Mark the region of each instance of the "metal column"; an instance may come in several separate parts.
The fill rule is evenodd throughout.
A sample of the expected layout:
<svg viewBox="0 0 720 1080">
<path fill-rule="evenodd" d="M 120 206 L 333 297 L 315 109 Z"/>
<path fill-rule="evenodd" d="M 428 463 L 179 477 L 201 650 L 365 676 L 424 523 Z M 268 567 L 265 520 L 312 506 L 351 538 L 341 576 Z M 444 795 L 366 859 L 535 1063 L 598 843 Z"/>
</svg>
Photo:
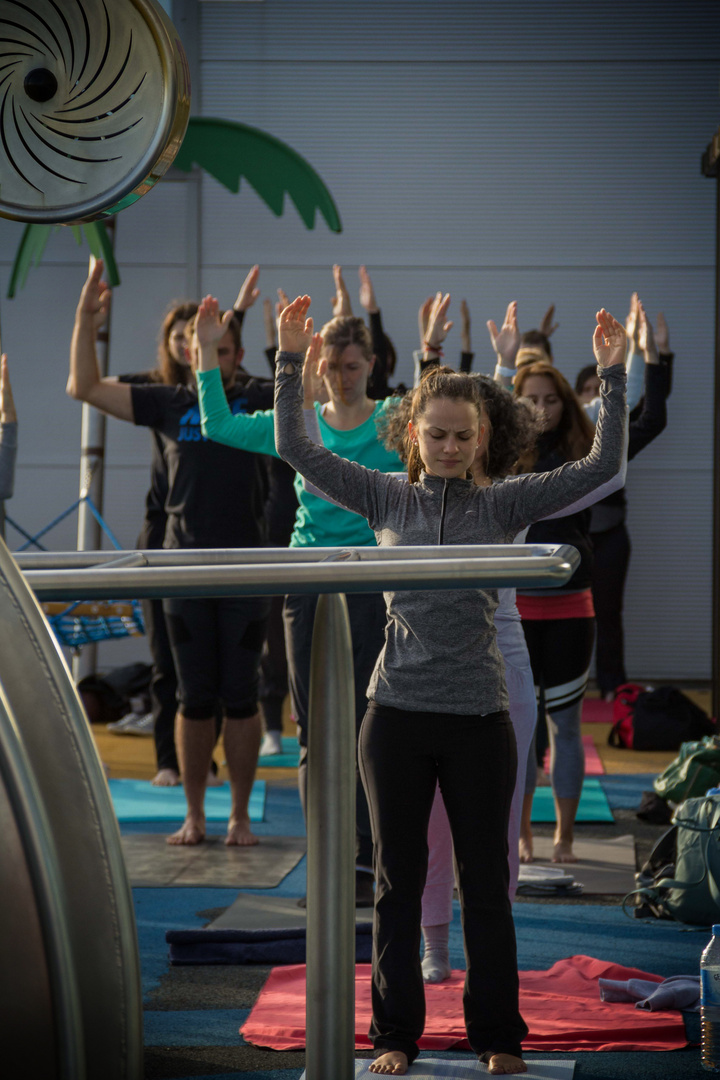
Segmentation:
<svg viewBox="0 0 720 1080">
<path fill-rule="evenodd" d="M 355 760 L 356 748 L 354 690 L 351 632 L 344 594 L 325 594 L 318 597 L 312 644 L 310 685 L 307 808 L 307 961 L 306 1080 L 352 1080 L 354 1074 L 355 861 Z"/>
</svg>

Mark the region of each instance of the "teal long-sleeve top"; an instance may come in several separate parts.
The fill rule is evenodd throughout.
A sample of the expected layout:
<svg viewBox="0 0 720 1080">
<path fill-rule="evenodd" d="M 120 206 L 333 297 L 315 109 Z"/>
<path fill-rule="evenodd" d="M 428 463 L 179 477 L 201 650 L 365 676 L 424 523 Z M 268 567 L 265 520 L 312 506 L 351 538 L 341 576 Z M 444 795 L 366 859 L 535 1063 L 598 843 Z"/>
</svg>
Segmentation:
<svg viewBox="0 0 720 1080">
<path fill-rule="evenodd" d="M 197 374 L 202 433 L 208 439 L 239 449 L 278 457 L 274 436 L 274 411 L 270 410 L 248 414 L 231 412 L 224 392 L 220 370 L 217 368 Z M 376 539 L 366 520 L 360 515 L 329 502 L 306 490 L 299 474 L 294 483 L 299 503 L 290 547 L 321 546 L 376 546 Z M 350 430 L 338 430 L 325 422 L 320 405 L 315 406 L 323 445 L 337 455 L 383 473 L 401 472 L 405 468 L 396 453 L 386 450 L 379 439 L 376 423 L 385 410 L 394 406 L 396 399 L 390 398 L 376 403 L 373 413 L 364 423 Z"/>
</svg>

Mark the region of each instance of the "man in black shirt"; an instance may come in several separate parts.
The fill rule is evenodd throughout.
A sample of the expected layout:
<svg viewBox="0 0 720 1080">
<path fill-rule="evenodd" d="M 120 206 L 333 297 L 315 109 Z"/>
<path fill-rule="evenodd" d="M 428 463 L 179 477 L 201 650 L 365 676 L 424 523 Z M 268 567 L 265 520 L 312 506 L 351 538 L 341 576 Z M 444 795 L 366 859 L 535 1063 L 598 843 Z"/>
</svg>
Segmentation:
<svg viewBox="0 0 720 1080">
<path fill-rule="evenodd" d="M 152 428 L 162 439 L 168 475 L 164 548 L 223 548 L 263 546 L 266 536 L 263 506 L 262 466 L 259 457 L 204 439 L 195 387 L 127 384 L 99 377 L 95 347 L 96 332 L 106 316 L 109 293 L 102 279 L 103 264 L 98 260 L 82 290 L 74 325 L 67 392 L 115 417 Z M 176 727 L 177 745 L 188 808 L 185 824 L 167 840 L 175 844 L 197 844 L 205 837 L 204 796 L 215 737 L 215 710 L 220 700 L 225 710 L 224 747 L 230 775 L 232 805 L 226 842 L 243 846 L 258 843 L 249 826 L 248 803 L 256 766 L 261 727 L 257 705 L 258 666 L 269 608 L 266 598 L 178 599 L 163 601 L 179 682 Z M 267 390 L 249 376 L 236 382 L 236 370 L 241 354 L 238 328 L 232 322 L 218 345 L 218 357 L 231 410 L 249 412 L 268 406 Z"/>
</svg>

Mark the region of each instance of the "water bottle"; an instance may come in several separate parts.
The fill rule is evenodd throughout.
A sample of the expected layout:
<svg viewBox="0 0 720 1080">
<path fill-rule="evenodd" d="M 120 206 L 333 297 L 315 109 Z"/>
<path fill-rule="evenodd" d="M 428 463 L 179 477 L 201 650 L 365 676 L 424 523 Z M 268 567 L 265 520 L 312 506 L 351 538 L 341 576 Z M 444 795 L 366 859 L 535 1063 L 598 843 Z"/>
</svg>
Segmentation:
<svg viewBox="0 0 720 1080">
<path fill-rule="evenodd" d="M 720 923 L 712 926 L 713 937 L 702 953 L 700 965 L 701 981 L 701 1060 L 704 1070 L 720 1074 Z"/>
</svg>

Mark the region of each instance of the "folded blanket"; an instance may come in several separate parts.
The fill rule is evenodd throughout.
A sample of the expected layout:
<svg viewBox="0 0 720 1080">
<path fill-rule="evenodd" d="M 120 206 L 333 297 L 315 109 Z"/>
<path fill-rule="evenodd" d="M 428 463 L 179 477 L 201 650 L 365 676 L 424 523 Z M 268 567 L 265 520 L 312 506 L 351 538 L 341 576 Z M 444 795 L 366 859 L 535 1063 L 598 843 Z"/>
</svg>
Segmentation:
<svg viewBox="0 0 720 1080">
<path fill-rule="evenodd" d="M 652 1011 L 674 1009 L 692 1011 L 700 1011 L 700 980 L 698 976 L 672 976 L 659 983 L 640 979 L 631 979 L 624 982 L 600 978 L 598 982 L 601 1000 L 608 1002 L 636 1002 L 636 1008 Z"/>
</svg>

